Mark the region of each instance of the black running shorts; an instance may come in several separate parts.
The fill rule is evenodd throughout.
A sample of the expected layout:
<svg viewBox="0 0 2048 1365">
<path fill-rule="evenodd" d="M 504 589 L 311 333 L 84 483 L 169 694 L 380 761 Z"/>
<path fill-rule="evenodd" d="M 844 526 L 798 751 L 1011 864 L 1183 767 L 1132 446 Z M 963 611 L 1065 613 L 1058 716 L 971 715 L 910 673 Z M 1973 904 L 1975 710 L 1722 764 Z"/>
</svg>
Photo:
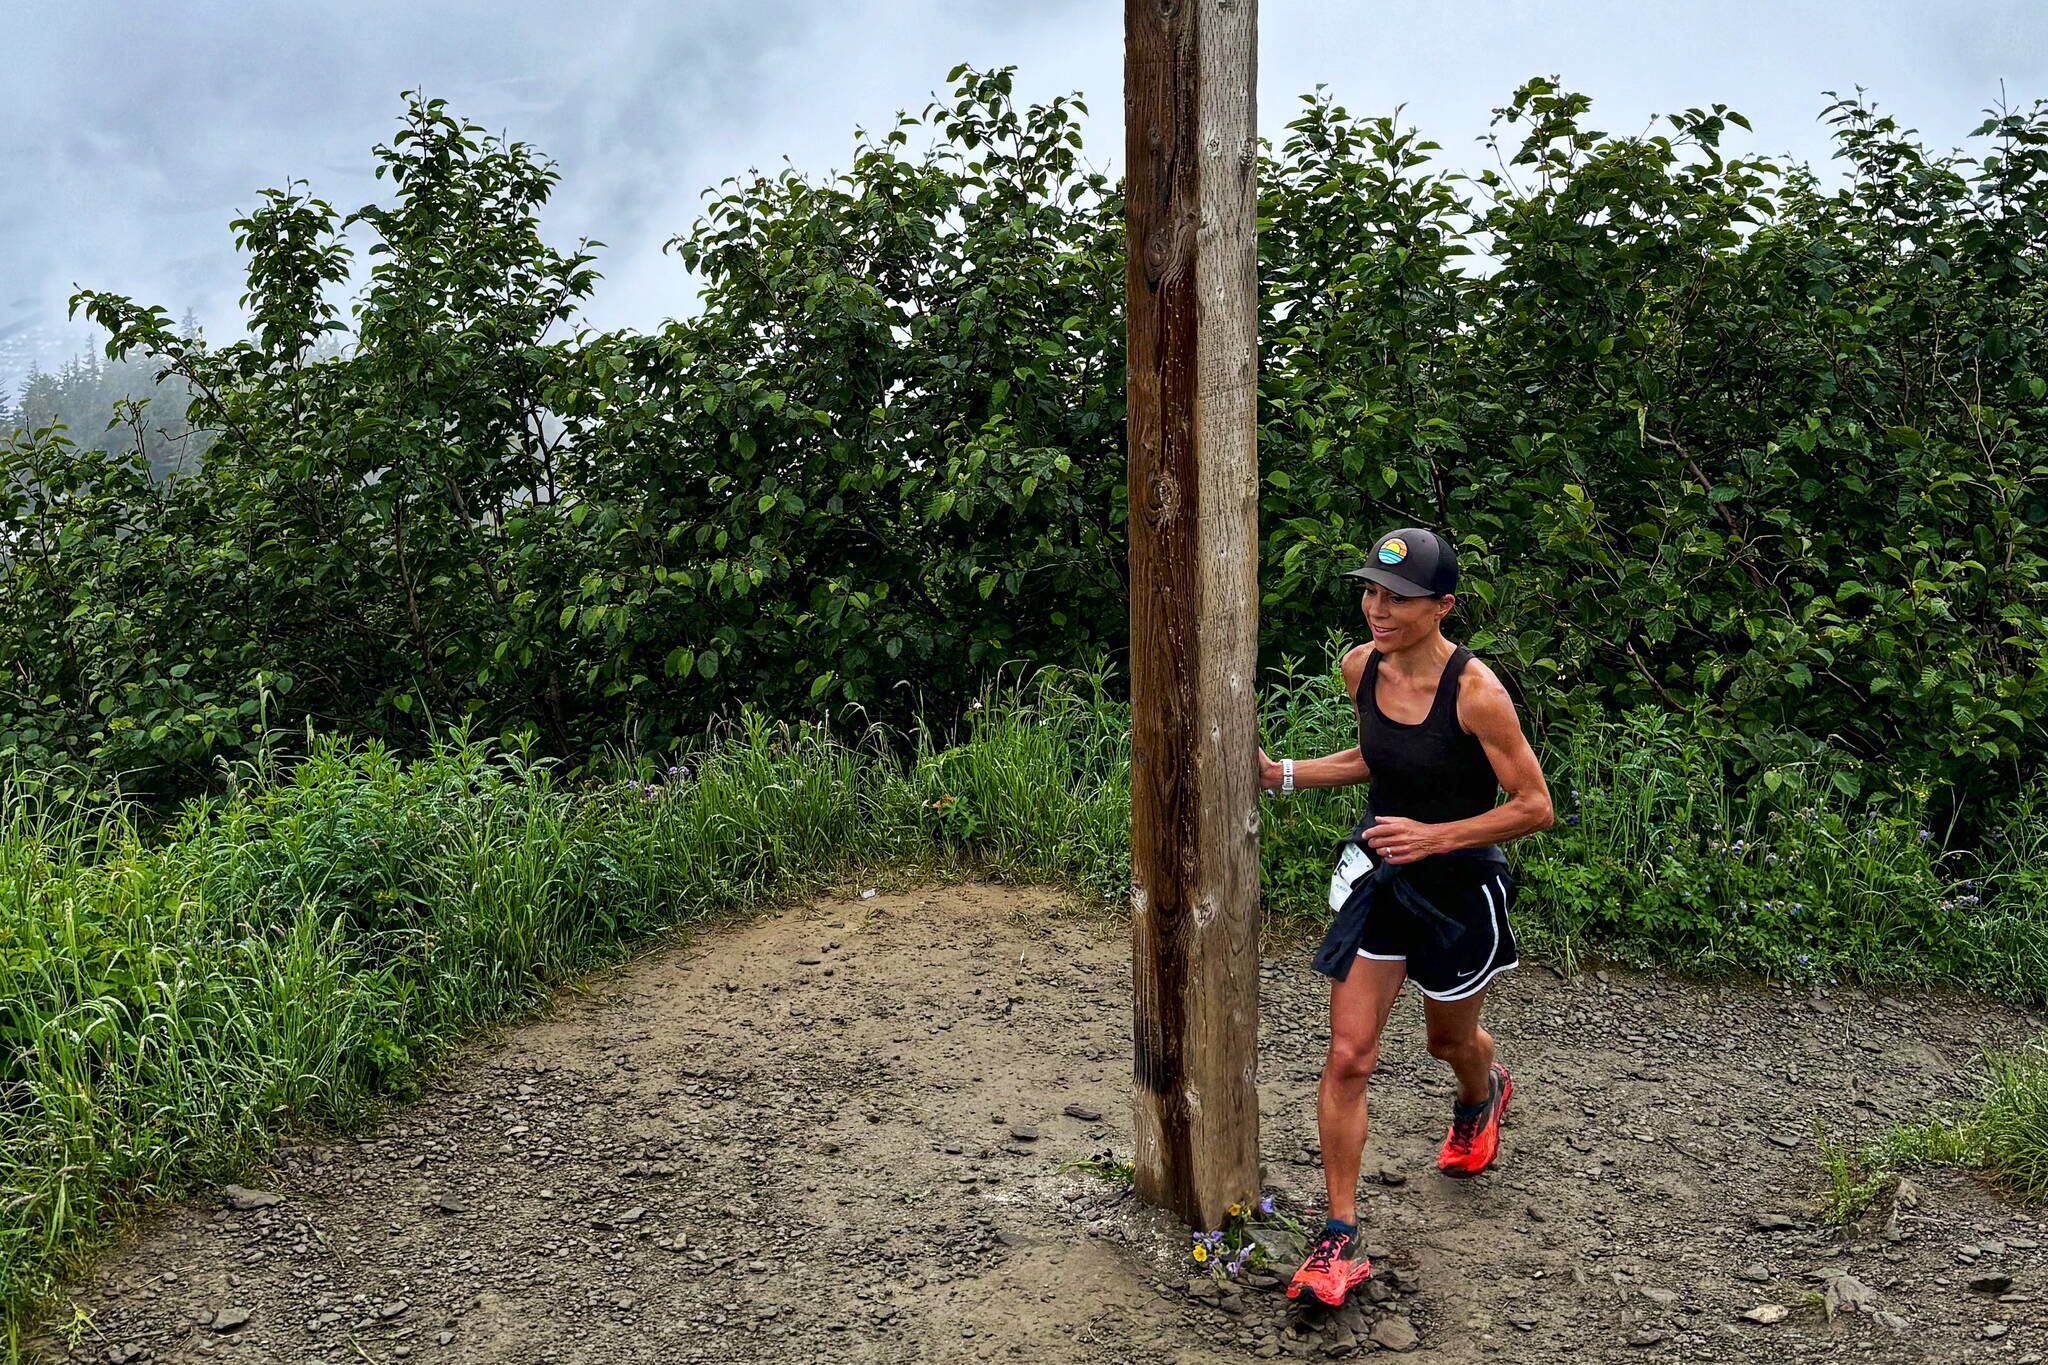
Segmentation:
<svg viewBox="0 0 2048 1365">
<path fill-rule="evenodd" d="M 1391 885 L 1378 884 L 1365 920 L 1357 956 L 1369 959 L 1405 961 L 1407 976 L 1431 999 L 1450 1001 L 1467 998 L 1485 987 L 1496 976 L 1518 965 L 1518 953 L 1508 914 L 1516 894 L 1515 883 L 1503 863 L 1486 859 L 1437 857 L 1401 868 L 1414 890 L 1461 927 L 1449 943 L 1443 942 L 1444 930 L 1402 904 Z"/>
</svg>

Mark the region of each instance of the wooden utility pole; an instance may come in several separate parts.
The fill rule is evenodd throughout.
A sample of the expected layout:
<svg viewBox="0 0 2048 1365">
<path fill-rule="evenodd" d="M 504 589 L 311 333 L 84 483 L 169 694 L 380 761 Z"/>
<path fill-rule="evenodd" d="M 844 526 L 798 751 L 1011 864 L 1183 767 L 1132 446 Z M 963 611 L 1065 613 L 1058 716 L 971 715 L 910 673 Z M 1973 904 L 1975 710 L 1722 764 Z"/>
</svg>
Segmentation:
<svg viewBox="0 0 2048 1365">
<path fill-rule="evenodd" d="M 1135 1014 L 1135 1167 L 1140 1193 L 1202 1228 L 1219 1227 L 1228 1204 L 1255 1194 L 1259 1178 L 1256 1070 L 1258 991 L 1256 725 L 1254 687 L 1257 630 L 1256 289 L 1256 0 L 1126 0 L 1128 434 L 1133 734 L 1132 811 Z"/>
</svg>

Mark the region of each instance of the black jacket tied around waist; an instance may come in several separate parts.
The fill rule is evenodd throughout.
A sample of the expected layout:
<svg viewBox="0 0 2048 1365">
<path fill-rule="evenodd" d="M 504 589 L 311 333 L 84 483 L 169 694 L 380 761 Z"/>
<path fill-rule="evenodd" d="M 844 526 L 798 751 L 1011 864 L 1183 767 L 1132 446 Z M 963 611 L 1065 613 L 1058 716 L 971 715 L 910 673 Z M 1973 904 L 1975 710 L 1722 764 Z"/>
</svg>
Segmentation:
<svg viewBox="0 0 2048 1365">
<path fill-rule="evenodd" d="M 1384 888 L 1400 906 L 1408 911 L 1446 948 L 1465 932 L 1462 923 L 1436 906 L 1415 883 L 1410 870 L 1423 864 L 1388 864 L 1372 852 L 1364 836 L 1376 821 L 1368 815 L 1362 823 L 1334 846 L 1334 857 L 1341 858 L 1346 846 L 1357 846 L 1373 856 L 1374 870 L 1354 884 L 1351 893 L 1333 919 L 1311 961 L 1314 970 L 1340 982 L 1346 979 L 1362 942 L 1368 917 Z M 1423 860 L 1424 864 L 1441 859 L 1462 859 L 1506 866 L 1506 856 L 1498 846 L 1488 845 L 1474 848 L 1452 850 Z"/>
</svg>

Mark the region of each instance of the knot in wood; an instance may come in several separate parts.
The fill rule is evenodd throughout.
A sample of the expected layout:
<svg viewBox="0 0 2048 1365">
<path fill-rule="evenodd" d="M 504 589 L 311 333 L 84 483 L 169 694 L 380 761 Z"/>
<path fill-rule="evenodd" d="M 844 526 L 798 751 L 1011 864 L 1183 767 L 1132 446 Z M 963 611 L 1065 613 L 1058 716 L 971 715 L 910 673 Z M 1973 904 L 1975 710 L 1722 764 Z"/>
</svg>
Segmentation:
<svg viewBox="0 0 2048 1365">
<path fill-rule="evenodd" d="M 1179 509 L 1180 495 L 1179 481 L 1170 474 L 1163 471 L 1155 471 L 1147 478 L 1146 491 L 1146 504 L 1148 520 L 1156 525 L 1165 523 L 1173 519 Z"/>
<path fill-rule="evenodd" d="M 1161 225 L 1147 235 L 1144 248 L 1145 273 L 1149 280 L 1157 281 L 1165 275 L 1175 252 L 1175 233 L 1171 226 Z"/>
</svg>

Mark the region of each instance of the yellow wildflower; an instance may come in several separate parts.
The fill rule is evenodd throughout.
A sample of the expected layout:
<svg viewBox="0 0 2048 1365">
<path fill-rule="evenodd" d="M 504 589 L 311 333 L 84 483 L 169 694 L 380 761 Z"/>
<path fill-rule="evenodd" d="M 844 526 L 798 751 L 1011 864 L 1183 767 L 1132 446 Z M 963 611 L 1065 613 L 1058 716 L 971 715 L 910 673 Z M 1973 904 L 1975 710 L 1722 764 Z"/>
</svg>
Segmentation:
<svg viewBox="0 0 2048 1365">
<path fill-rule="evenodd" d="M 1193 1258 L 1198 1262 L 1205 1262 L 1209 1257 L 1209 1251 L 1206 1245 L 1198 1244 L 1193 1247 L 1192 1252 Z"/>
</svg>

